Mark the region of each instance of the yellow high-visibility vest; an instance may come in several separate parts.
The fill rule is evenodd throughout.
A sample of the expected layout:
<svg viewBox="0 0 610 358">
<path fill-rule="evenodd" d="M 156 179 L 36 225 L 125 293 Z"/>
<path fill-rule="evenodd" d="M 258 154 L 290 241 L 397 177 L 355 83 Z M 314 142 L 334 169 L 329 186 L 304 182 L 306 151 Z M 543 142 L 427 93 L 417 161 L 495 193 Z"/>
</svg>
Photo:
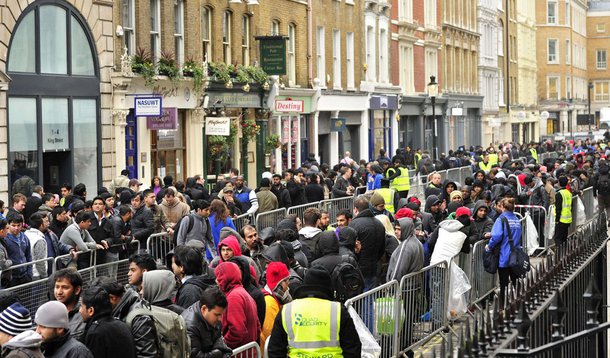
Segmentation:
<svg viewBox="0 0 610 358">
<path fill-rule="evenodd" d="M 341 303 L 311 297 L 311 298 L 297 299 L 285 305 L 282 310 L 282 322 L 288 338 L 288 356 L 292 358 L 301 358 L 305 357 L 318 358 L 328 357 L 331 358 L 342 358 L 343 354 L 339 339 L 340 327 Z"/>
<path fill-rule="evenodd" d="M 400 167 L 397 169 L 400 170 L 400 176 L 391 181 L 390 188 L 391 189 L 393 189 L 400 192 L 401 191 L 406 191 L 410 190 L 410 181 L 408 168 Z"/>
<path fill-rule="evenodd" d="M 486 172 L 487 173 L 491 170 L 492 166 L 492 164 L 490 160 L 486 165 L 483 161 L 480 161 L 479 164 L 480 169 Z"/>
<path fill-rule="evenodd" d="M 534 148 L 530 148 L 530 152 L 532 156 L 536 163 L 538 163 L 538 154 L 536 149 Z"/>
<path fill-rule="evenodd" d="M 560 222 L 566 224 L 572 224 L 572 194 L 566 189 L 562 189 L 558 191 L 562 197 L 562 206 L 560 216 Z"/>
<path fill-rule="evenodd" d="M 492 166 L 498 163 L 499 159 L 497 154 L 495 153 L 490 153 L 489 156 L 489 162 Z"/>
<path fill-rule="evenodd" d="M 385 209 L 392 213 L 394 213 L 395 207 L 394 209 L 394 204 L 395 190 L 387 188 L 381 188 L 376 190 L 383 198 L 385 203 Z"/>
</svg>

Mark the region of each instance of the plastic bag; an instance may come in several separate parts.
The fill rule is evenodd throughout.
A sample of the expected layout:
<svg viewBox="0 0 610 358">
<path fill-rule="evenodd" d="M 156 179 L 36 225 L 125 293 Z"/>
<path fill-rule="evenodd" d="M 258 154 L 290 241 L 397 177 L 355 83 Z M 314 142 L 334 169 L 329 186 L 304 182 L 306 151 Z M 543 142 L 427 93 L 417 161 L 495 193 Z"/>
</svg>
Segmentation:
<svg viewBox="0 0 610 358">
<path fill-rule="evenodd" d="M 454 319 L 458 318 L 463 314 L 467 312 L 468 306 L 467 298 L 465 295 L 471 288 L 471 286 L 468 278 L 464 271 L 456 264 L 451 264 L 450 288 L 447 309 L 448 309 L 447 314 L 449 319 Z"/>
<path fill-rule="evenodd" d="M 580 197 L 576 197 L 576 223 L 577 227 L 580 227 L 584 225 L 586 221 L 586 214 L 584 205 Z"/>
<path fill-rule="evenodd" d="M 374 337 L 368 329 L 358 314 L 352 306 L 348 307 L 348 311 L 354 323 L 355 327 L 360 339 L 361 345 L 361 357 L 366 358 L 378 358 L 381 354 L 381 347 Z M 268 342 L 271 340 L 267 340 L 267 344 Z"/>
<path fill-rule="evenodd" d="M 375 335 L 389 335 L 394 334 L 395 328 L 395 313 L 396 299 L 392 297 L 380 297 L 375 300 L 374 305 L 374 318 L 375 326 L 374 324 Z M 400 301 L 399 308 L 401 320 L 401 324 L 399 324 L 399 331 L 401 330 L 405 320 L 405 313 L 403 301 Z"/>
<path fill-rule="evenodd" d="M 538 237 L 538 233 L 534 223 L 528 212 L 526 215 L 526 225 L 527 253 L 531 256 L 539 247 Z"/>
<path fill-rule="evenodd" d="M 545 224 L 545 237 L 547 238 L 547 242 L 554 237 L 555 225 L 555 216 L 556 214 L 554 205 L 553 205 L 549 207 L 549 209 L 550 215 L 548 215 L 548 219 Z"/>
</svg>

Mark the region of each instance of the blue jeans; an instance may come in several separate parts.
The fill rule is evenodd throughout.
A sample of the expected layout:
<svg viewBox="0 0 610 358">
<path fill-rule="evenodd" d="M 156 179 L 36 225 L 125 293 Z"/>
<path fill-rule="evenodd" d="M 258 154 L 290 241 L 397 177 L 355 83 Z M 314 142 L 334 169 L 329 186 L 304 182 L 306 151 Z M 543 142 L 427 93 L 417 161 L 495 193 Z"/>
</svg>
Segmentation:
<svg viewBox="0 0 610 358">
<path fill-rule="evenodd" d="M 366 292 L 376 287 L 376 283 L 377 279 L 376 276 L 372 276 L 370 277 L 364 277 L 364 287 L 363 291 Z"/>
</svg>

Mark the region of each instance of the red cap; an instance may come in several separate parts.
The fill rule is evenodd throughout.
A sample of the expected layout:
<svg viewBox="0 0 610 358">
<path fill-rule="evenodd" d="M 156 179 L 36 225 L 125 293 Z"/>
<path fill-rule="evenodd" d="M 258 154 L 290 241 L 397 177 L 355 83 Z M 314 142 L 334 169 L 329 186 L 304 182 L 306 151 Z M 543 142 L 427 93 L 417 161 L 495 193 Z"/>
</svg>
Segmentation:
<svg viewBox="0 0 610 358">
<path fill-rule="evenodd" d="M 266 277 L 267 281 L 267 285 L 271 290 L 275 290 L 278 285 L 281 281 L 290 277 L 290 275 L 287 267 L 284 263 L 280 262 L 272 262 L 267 266 Z"/>
<path fill-rule="evenodd" d="M 470 218 L 471 213 L 469 208 L 461 206 L 463 207 L 459 207 L 456 211 L 456 218 L 459 217 L 463 215 L 469 216 Z"/>
</svg>

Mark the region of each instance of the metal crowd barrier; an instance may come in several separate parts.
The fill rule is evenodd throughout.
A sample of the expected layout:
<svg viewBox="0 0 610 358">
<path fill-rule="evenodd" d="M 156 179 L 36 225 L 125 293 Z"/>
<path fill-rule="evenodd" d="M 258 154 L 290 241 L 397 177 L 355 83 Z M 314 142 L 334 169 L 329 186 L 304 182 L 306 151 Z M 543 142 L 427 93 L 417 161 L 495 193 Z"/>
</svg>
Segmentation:
<svg viewBox="0 0 610 358">
<path fill-rule="evenodd" d="M 20 303 L 30 311 L 30 315 L 34 316 L 39 307 L 50 300 L 51 288 L 48 278 L 39 280 L 16 286 L 4 289 L 8 292 L 14 292 L 19 298 Z"/>
<path fill-rule="evenodd" d="M 587 187 L 589 188 L 585 188 L 582 192 L 581 199 L 585 208 L 586 218 L 590 218 L 594 216 L 598 208 L 597 201 L 595 197 L 594 199 L 593 192 L 593 188 L 591 187 Z"/>
<path fill-rule="evenodd" d="M 274 210 L 256 215 L 255 226 L 258 231 L 268 227 L 276 227 L 280 221 L 286 217 L 286 209 L 284 208 Z"/>
<path fill-rule="evenodd" d="M 54 259 L 52 258 L 46 258 L 20 264 L 11 266 L 3 270 L 0 270 L 0 275 L 1 275 L 7 272 L 13 271 L 16 269 L 20 269 L 27 268 L 31 267 L 33 272 L 34 267 L 41 266 L 36 268 L 40 271 L 40 269 L 44 269 L 42 277 L 33 277 L 33 281 L 37 281 L 43 279 L 47 277 L 47 269 L 48 265 L 52 264 Z"/>
<path fill-rule="evenodd" d="M 470 295 L 470 304 L 475 305 L 482 301 L 499 287 L 498 275 L 486 272 L 483 264 L 485 252 L 485 246 L 488 244 L 489 240 L 482 240 L 473 245 L 471 254 L 470 269 L 470 273 L 469 277 L 471 286 Z"/>
<path fill-rule="evenodd" d="M 304 221 L 303 217 L 305 210 L 309 209 L 310 208 L 319 208 L 320 204 L 320 202 L 310 202 L 312 203 L 302 204 L 304 205 L 293 206 L 287 209 L 286 215 L 291 215 L 293 214 L 300 218 L 301 222 L 303 222 Z M 353 200 L 351 196 L 348 199 Z"/>
<path fill-rule="evenodd" d="M 319 202 L 319 208 L 328 212 L 331 222 L 334 222 L 338 213 L 343 210 L 348 210 L 353 213 L 353 197 L 346 197 L 344 198 L 340 198 L 325 200 Z"/>
<path fill-rule="evenodd" d="M 254 215 L 251 213 L 247 213 L 236 217 L 236 218 L 232 219 L 233 223 L 236 227 L 236 231 L 240 232 L 243 227 L 247 225 L 254 225 Z"/>
<path fill-rule="evenodd" d="M 548 248 L 547 241 L 549 238 L 545 236 L 545 229 L 548 215 L 546 210 L 543 206 L 525 205 L 515 205 L 515 209 L 514 212 L 520 214 L 524 217 L 529 216 L 532 220 L 536 229 L 538 236 L 538 243 L 540 248 L 543 249 Z M 527 228 L 525 224 L 523 226 L 524 246 L 524 250 L 527 246 Z"/>
<path fill-rule="evenodd" d="M 158 233 L 150 236 L 147 240 L 147 250 L 153 257 L 157 263 L 158 266 L 167 266 L 166 259 L 167 254 L 175 248 L 175 244 L 172 237 L 167 233 Z"/>
<path fill-rule="evenodd" d="M 257 342 L 251 342 L 233 350 L 231 357 L 240 358 L 262 358 L 262 354 L 260 346 Z M 268 338 L 267 342 L 270 340 Z"/>
</svg>

